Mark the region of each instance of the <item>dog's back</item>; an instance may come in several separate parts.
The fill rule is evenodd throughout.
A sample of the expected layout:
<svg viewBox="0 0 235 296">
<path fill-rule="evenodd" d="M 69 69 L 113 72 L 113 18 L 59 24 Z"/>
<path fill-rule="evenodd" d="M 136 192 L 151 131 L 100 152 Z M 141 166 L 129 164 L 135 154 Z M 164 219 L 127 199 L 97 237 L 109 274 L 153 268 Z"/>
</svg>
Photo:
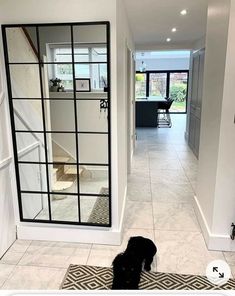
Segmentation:
<svg viewBox="0 0 235 296">
<path fill-rule="evenodd" d="M 125 252 L 142 254 L 144 257 L 149 254 L 150 254 L 153 256 L 156 254 L 157 250 L 157 249 L 154 243 L 150 239 L 142 237 L 143 236 L 135 236 L 137 237 L 132 237 L 129 239 L 127 247 Z"/>
</svg>

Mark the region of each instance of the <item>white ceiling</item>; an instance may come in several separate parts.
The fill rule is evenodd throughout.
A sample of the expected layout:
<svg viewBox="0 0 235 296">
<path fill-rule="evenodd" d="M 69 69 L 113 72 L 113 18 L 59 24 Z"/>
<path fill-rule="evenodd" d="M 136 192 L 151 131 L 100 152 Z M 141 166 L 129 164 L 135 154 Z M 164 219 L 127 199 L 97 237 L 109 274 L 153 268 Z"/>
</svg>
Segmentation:
<svg viewBox="0 0 235 296">
<path fill-rule="evenodd" d="M 206 33 L 207 5 L 208 0 L 124 0 L 131 29 L 136 45 L 162 45 L 166 44 L 169 48 L 169 45 L 180 45 L 192 43 L 204 36 Z M 179 12 L 184 9 L 187 9 L 187 15 L 183 16 Z M 173 33 L 171 31 L 173 27 L 177 27 L 177 32 Z M 172 39 L 170 43 L 165 42 L 168 37 Z"/>
</svg>

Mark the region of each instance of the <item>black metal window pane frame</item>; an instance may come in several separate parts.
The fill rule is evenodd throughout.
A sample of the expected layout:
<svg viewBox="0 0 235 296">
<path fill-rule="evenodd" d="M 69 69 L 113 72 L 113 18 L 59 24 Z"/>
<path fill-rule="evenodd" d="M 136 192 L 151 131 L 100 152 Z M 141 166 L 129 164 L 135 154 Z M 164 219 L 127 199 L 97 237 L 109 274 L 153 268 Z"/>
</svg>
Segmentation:
<svg viewBox="0 0 235 296">
<path fill-rule="evenodd" d="M 75 128 L 76 134 L 75 138 L 76 148 L 77 169 L 77 173 L 79 174 L 79 167 L 80 169 L 79 160 L 79 146 L 77 134 L 78 130 L 77 131 L 78 121 L 77 117 L 76 98 L 76 91 L 75 72 L 75 68 L 74 61 L 75 63 L 74 54 L 74 41 L 73 30 L 73 26 L 71 26 L 70 29 L 71 33 L 72 53 L 72 65 L 73 83 L 73 87 L 74 105 L 74 110 Z M 78 175 L 77 179 L 77 183 L 78 201 L 78 215 L 79 223 L 81 223 L 81 218 L 80 199 L 80 184 L 79 175 Z"/>
<path fill-rule="evenodd" d="M 57 97 L 59 98 L 43 98 L 45 102 L 46 101 L 53 101 L 55 100 L 62 101 L 60 100 L 65 101 L 74 101 L 74 98 L 63 98 Z M 99 101 L 104 98 L 76 98 L 76 101 Z M 13 97 L 12 99 L 16 101 L 25 100 L 33 100 L 37 101 L 38 99 L 40 102 L 41 98 L 17 98 Z M 109 100 L 106 98 L 105 98 L 105 99 Z"/>
<path fill-rule="evenodd" d="M 41 161 L 43 162 L 33 161 L 32 162 L 26 161 L 18 161 L 19 164 L 29 164 L 27 163 L 36 164 L 46 164 L 51 165 L 53 164 L 64 165 L 68 164 L 67 162 L 53 162 L 47 161 L 49 162 Z M 86 166 L 95 166 L 110 167 L 110 164 L 104 163 L 83 163 L 79 162 L 79 165 Z M 78 164 L 76 163 L 78 162 L 72 162 L 70 163 L 69 164 L 74 165 Z"/>
<path fill-rule="evenodd" d="M 76 101 L 83 100 L 97 101 L 101 99 L 95 98 L 76 98 L 75 86 L 73 90 L 73 97 L 69 98 L 45 98 L 43 94 L 42 67 L 45 64 L 71 64 L 73 69 L 73 85 L 75 82 L 75 64 L 107 64 L 107 77 L 108 85 L 107 98 L 109 101 L 111 96 L 110 91 L 111 80 L 110 73 L 110 23 L 105 21 L 106 22 L 59 23 L 39 24 L 24 24 L 2 25 L 2 29 L 4 52 L 8 91 L 9 95 L 9 101 L 11 122 L 15 164 L 18 198 L 20 218 L 20 221 L 25 222 L 65 224 L 90 226 L 105 227 L 111 227 L 112 223 L 111 222 L 111 113 L 110 102 L 108 108 L 108 132 L 94 132 L 78 131 L 76 123 L 77 119 L 77 112 L 75 107 L 74 109 L 75 121 L 75 131 L 47 131 L 46 126 L 44 101 L 61 100 L 67 100 L 74 101 L 74 107 L 76 106 Z M 46 135 L 50 133 L 87 134 L 108 134 L 108 159 L 109 163 L 105 164 L 95 163 L 79 163 L 78 137 L 74 137 L 76 138 L 77 163 L 69 163 L 72 165 L 76 165 L 79 172 L 79 166 L 83 165 L 106 166 L 108 169 L 108 173 L 109 195 L 84 193 L 80 194 L 79 181 L 78 177 L 78 194 L 70 193 L 65 194 L 77 197 L 78 203 L 78 215 L 79 221 L 75 222 L 67 221 L 57 221 L 51 217 L 51 200 L 50 196 L 54 194 L 59 195 L 65 195 L 64 192 L 54 192 L 50 191 L 49 174 L 48 166 L 55 164 L 68 164 L 61 162 L 52 162 L 48 161 L 47 142 Z M 35 27 L 37 40 L 38 57 L 40 57 L 40 37 L 39 28 L 47 26 L 63 26 L 65 25 L 70 26 L 71 32 L 72 56 L 72 62 L 44 62 L 39 58 L 38 63 L 25 62 L 21 63 L 17 62 L 9 62 L 7 45 L 6 30 L 7 28 L 22 27 Z M 103 62 L 75 62 L 74 57 L 73 26 L 81 26 L 85 25 L 106 25 L 106 31 L 107 61 Z M 14 98 L 12 95 L 11 84 L 10 65 L 31 65 L 38 65 L 41 97 L 37 98 Z M 44 131 L 15 130 L 13 99 L 16 100 L 37 100 L 41 101 L 42 109 Z M 109 223 L 103 225 L 96 223 L 89 223 L 81 222 L 80 207 L 80 195 L 85 196 L 109 196 Z M 29 133 L 42 133 L 44 137 L 45 153 L 45 162 L 29 161 L 19 161 L 17 153 L 16 136 L 18 132 Z M 19 164 L 28 164 L 45 164 L 46 166 L 47 191 L 22 191 L 21 188 L 19 172 Z M 37 219 L 36 220 L 23 218 L 23 213 L 21 193 L 38 193 L 47 195 L 48 201 L 49 220 Z"/>
<path fill-rule="evenodd" d="M 53 195 L 53 194 L 56 195 L 64 195 L 73 196 L 77 197 L 77 194 L 72 192 L 67 192 L 66 194 L 63 192 L 46 191 L 35 191 L 25 190 L 21 190 L 21 193 L 24 194 L 47 194 L 49 193 Z M 111 195 L 109 194 L 105 194 L 89 193 L 83 193 L 79 195 L 82 196 L 93 196 L 91 197 L 104 196 L 108 197 Z"/>
<path fill-rule="evenodd" d="M 46 131 L 46 121 L 45 108 L 43 98 L 43 81 L 40 63 L 38 65 L 38 66 L 40 82 L 41 100 L 42 110 L 43 121 L 44 135 L 45 154 L 45 158 L 46 162 L 47 163 L 48 163 L 48 158 L 47 147 L 48 147 L 47 143 L 47 139 L 45 131 Z M 38 54 L 39 60 L 40 62 L 40 44 L 39 29 L 37 25 L 36 28 L 36 36 L 37 40 Z M 48 164 L 47 164 L 46 165 L 46 172 L 47 190 L 49 191 L 50 186 L 49 179 L 49 171 Z M 51 220 L 51 209 L 50 194 L 48 194 L 48 203 L 49 217 L 50 222 Z"/>
<path fill-rule="evenodd" d="M 53 64 L 51 65 L 55 64 L 53 65 L 60 64 L 58 65 L 62 64 L 71 65 L 72 63 L 73 62 L 46 62 L 40 61 L 39 63 L 35 62 L 21 62 L 23 63 L 17 62 L 9 62 L 9 65 L 37 65 L 39 64 L 44 65 Z M 78 64 L 108 64 L 108 62 L 74 62 L 73 64 L 75 65 Z"/>
<path fill-rule="evenodd" d="M 188 101 L 188 96 L 189 78 L 189 70 L 148 70 L 143 72 L 139 71 L 136 71 L 136 74 L 146 74 L 146 86 L 145 84 L 146 90 L 146 97 L 149 97 L 150 91 L 150 86 L 149 88 L 150 80 L 150 76 L 151 74 L 160 73 L 165 73 L 167 74 L 166 81 L 166 97 L 169 97 L 170 93 L 170 75 L 176 73 L 186 73 L 187 75 L 187 81 L 186 98 L 186 102 L 185 111 L 183 112 L 168 112 L 171 114 L 185 114 L 187 113 Z M 136 99 L 137 101 L 139 100 L 137 99 Z"/>
<path fill-rule="evenodd" d="M 70 131 L 43 131 L 29 130 L 31 131 L 25 130 L 15 130 L 16 133 L 39 133 L 39 134 L 41 133 L 45 134 L 43 133 L 49 134 L 53 133 L 57 134 L 55 133 L 74 134 L 95 134 L 93 135 L 100 134 L 107 134 L 108 136 L 108 132 L 97 132 L 81 131 L 76 131 L 78 132 Z"/>
<path fill-rule="evenodd" d="M 187 75 L 187 85 L 186 90 L 185 107 L 185 111 L 183 112 L 169 112 L 172 114 L 187 114 L 188 106 L 188 97 L 189 93 L 188 95 L 189 87 L 189 70 L 179 70 L 175 71 L 169 71 L 169 81 L 168 88 L 169 86 L 168 94 L 169 92 L 168 98 L 170 95 L 170 88 L 171 74 L 178 73 L 186 73 Z"/>
</svg>

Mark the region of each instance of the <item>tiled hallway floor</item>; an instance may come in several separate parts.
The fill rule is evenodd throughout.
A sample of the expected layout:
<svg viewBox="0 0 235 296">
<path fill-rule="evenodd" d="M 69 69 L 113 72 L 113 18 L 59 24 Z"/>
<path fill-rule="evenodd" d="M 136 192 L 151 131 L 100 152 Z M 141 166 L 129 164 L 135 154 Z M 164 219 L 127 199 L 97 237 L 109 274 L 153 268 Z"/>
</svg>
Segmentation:
<svg viewBox="0 0 235 296">
<path fill-rule="evenodd" d="M 103 266 L 111 266 L 111 262 L 117 253 L 125 249 L 129 237 L 135 235 L 142 235 L 155 241 L 158 248 L 158 252 L 154 263 L 153 270 L 168 272 L 204 275 L 207 264 L 212 260 L 217 259 L 228 260 L 235 277 L 235 253 L 225 253 L 207 250 L 206 246 L 197 221 L 192 204 L 193 197 L 196 183 L 197 165 L 196 159 L 184 141 L 185 115 L 174 115 L 173 120 L 173 125 L 171 129 L 166 128 L 156 129 L 137 129 L 137 145 L 133 161 L 132 173 L 129 177 L 126 213 L 124 223 L 124 238 L 121 246 L 108 246 L 92 244 L 81 244 L 57 242 L 16 241 L 0 262 L 0 289 L 58 289 L 69 264 L 83 264 Z"/>
</svg>

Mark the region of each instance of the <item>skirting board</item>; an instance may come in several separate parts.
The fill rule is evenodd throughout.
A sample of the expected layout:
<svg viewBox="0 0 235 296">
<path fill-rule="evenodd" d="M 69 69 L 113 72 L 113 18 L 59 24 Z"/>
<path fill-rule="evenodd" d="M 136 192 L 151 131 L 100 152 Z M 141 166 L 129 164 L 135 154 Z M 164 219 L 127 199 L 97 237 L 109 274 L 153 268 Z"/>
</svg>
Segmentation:
<svg viewBox="0 0 235 296">
<path fill-rule="evenodd" d="M 36 223 L 34 223 L 30 223 L 26 225 L 21 225 L 21 224 L 17 226 L 17 235 L 18 239 L 29 240 L 59 241 L 67 242 L 86 243 L 104 244 L 111 245 L 120 245 L 121 241 L 121 235 L 120 231 L 115 231 L 108 229 L 97 229 L 85 228 L 83 229 L 71 226 L 51 225 L 31 225 Z"/>
<path fill-rule="evenodd" d="M 17 235 L 18 239 L 31 240 L 59 241 L 67 242 L 88 243 L 100 244 L 111 245 L 120 245 L 122 241 L 123 224 L 125 212 L 127 195 L 127 188 L 125 188 L 125 193 L 123 201 L 123 206 L 120 219 L 120 225 L 118 230 L 100 228 L 96 227 L 88 227 L 80 228 L 76 226 L 68 225 L 70 226 L 60 225 L 48 225 L 37 223 L 20 223 L 17 227 Z"/>
<path fill-rule="evenodd" d="M 194 196 L 194 207 L 199 223 L 201 227 L 204 238 L 206 243 L 209 250 L 226 251 L 235 251 L 235 241 L 232 241 L 229 235 L 219 235 L 211 233 L 210 229 L 208 225 L 204 215 L 197 198 L 198 197 Z"/>
</svg>

